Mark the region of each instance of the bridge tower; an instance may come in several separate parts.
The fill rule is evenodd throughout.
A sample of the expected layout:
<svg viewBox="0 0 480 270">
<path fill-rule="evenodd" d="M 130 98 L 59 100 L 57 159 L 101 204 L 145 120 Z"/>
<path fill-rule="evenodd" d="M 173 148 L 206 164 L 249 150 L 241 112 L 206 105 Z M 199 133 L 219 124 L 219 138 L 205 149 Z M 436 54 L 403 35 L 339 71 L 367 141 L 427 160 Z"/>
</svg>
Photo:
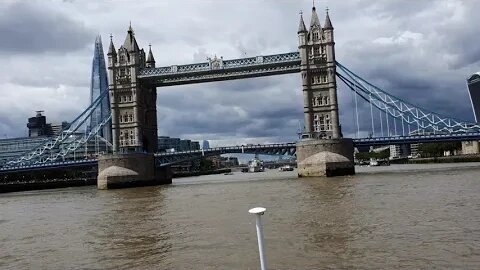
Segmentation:
<svg viewBox="0 0 480 270">
<path fill-rule="evenodd" d="M 321 26 L 315 6 L 313 6 L 309 30 L 307 30 L 303 18 L 303 14 L 300 15 L 300 21 L 298 30 L 299 50 L 301 61 L 301 72 L 304 112 L 304 129 L 301 140 L 297 144 L 297 151 L 298 173 L 299 177 L 308 176 L 330 176 L 354 174 L 353 155 L 353 140 L 342 138 L 342 134 L 339 119 L 337 95 L 334 29 L 327 9 L 324 27 Z"/>
<path fill-rule="evenodd" d="M 112 129 L 113 155 L 109 155 L 99 158 L 97 185 L 99 189 L 118 188 L 132 186 L 163 184 L 171 183 L 171 177 L 170 168 L 166 167 L 161 169 L 156 169 L 154 154 L 157 150 L 157 143 L 156 90 L 155 86 L 140 83 L 137 76 L 141 69 L 155 67 L 155 61 L 150 47 L 147 58 L 145 51 L 138 46 L 131 24 L 123 44 L 117 51 L 111 39 L 108 53 L 109 89 L 110 104 L 112 116 Z"/>
<path fill-rule="evenodd" d="M 323 139 L 336 139 L 341 137 L 341 133 L 338 114 L 337 90 L 335 73 L 336 71 L 333 27 L 328 12 L 326 16 L 324 27 L 322 29 L 315 7 L 312 7 L 312 13 L 309 31 L 307 31 L 301 14 L 298 32 L 299 42 L 299 49 L 301 60 L 301 73 L 304 102 L 304 115 L 305 127 L 303 137 Z"/>
<path fill-rule="evenodd" d="M 157 129 L 156 106 L 156 91 L 155 87 L 140 84 L 137 80 L 137 74 L 141 68 L 150 67 L 154 67 L 155 63 L 151 49 L 149 50 L 148 59 L 146 59 L 144 50 L 139 48 L 132 28 L 130 25 L 123 45 L 116 51 L 112 40 L 111 40 L 108 53 L 109 87 L 112 115 L 113 148 L 115 153 L 137 153 L 141 152 L 152 153 L 156 152 L 157 148 Z"/>
</svg>

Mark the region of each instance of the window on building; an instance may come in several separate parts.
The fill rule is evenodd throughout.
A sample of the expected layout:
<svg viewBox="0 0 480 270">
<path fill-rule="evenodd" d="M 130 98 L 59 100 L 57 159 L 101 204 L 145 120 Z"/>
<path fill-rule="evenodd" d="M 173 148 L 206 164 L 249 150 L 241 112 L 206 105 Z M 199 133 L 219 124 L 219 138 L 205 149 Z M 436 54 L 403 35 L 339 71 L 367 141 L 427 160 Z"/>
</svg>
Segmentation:
<svg viewBox="0 0 480 270">
<path fill-rule="evenodd" d="M 321 46 L 321 52 L 322 54 L 326 54 L 326 47 L 325 46 Z"/>
<path fill-rule="evenodd" d="M 322 75 L 321 78 L 322 83 L 326 83 L 327 81 L 327 75 Z"/>
<path fill-rule="evenodd" d="M 319 55 L 320 53 L 320 48 L 318 47 L 314 47 L 314 55 Z"/>
<path fill-rule="evenodd" d="M 129 116 L 129 122 L 133 122 L 133 116 L 131 113 Z"/>
<path fill-rule="evenodd" d="M 319 39 L 319 35 L 318 31 L 314 31 L 313 34 L 313 40 L 315 41 Z"/>
</svg>

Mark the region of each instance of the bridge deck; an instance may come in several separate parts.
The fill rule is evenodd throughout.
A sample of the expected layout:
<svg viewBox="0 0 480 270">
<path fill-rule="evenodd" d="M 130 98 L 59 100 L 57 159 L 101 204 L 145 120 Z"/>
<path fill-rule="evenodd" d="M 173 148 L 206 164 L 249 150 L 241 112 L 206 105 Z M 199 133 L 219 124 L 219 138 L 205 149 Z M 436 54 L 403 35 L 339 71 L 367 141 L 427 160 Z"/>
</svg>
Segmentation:
<svg viewBox="0 0 480 270">
<path fill-rule="evenodd" d="M 228 80 L 266 76 L 293 73 L 298 73 L 300 70 L 300 57 L 298 52 L 292 52 L 289 53 L 261 56 L 230 60 L 214 59 L 208 62 L 185 65 L 174 65 L 165 67 L 141 69 L 137 77 L 142 81 L 159 86 L 165 86 L 197 83 Z"/>
<path fill-rule="evenodd" d="M 203 156 L 210 156 L 231 153 L 259 154 L 266 155 L 294 155 L 296 151 L 296 143 L 283 143 L 281 144 L 248 145 L 211 148 L 203 150 L 197 150 L 166 153 L 159 153 L 155 154 L 158 166 L 163 166 L 199 158 Z M 473 133 L 443 134 L 426 135 L 404 136 L 386 137 L 366 138 L 354 139 L 354 146 L 375 146 L 435 142 L 458 141 L 467 141 L 480 140 L 480 131 Z M 39 164 L 27 164 L 22 166 L 12 167 L 4 167 L 0 168 L 0 172 L 6 172 L 60 167 L 77 166 L 96 163 L 97 159 L 88 159 L 86 160 L 72 160 L 68 161 Z"/>
</svg>

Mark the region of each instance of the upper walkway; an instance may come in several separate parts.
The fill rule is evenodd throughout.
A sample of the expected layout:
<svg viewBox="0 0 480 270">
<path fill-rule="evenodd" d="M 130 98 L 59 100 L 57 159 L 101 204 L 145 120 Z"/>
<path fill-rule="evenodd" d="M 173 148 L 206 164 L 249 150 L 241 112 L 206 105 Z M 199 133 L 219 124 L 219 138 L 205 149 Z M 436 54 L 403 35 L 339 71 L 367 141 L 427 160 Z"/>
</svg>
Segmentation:
<svg viewBox="0 0 480 270">
<path fill-rule="evenodd" d="M 217 81 L 229 80 L 267 76 L 300 72 L 300 56 L 299 52 L 286 53 L 227 60 L 220 58 L 209 59 L 209 62 L 181 65 L 176 65 L 154 68 L 142 68 L 137 76 L 142 81 L 159 86 L 164 86 L 188 84 Z"/>
</svg>

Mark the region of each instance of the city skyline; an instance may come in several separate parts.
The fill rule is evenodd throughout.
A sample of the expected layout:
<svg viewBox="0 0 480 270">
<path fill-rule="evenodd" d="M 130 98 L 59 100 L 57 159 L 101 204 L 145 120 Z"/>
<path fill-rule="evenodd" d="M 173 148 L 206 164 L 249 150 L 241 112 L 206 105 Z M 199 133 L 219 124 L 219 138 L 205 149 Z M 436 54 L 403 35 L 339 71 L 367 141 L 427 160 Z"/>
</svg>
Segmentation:
<svg viewBox="0 0 480 270">
<path fill-rule="evenodd" d="M 25 119 L 35 110 L 48 108 L 45 113 L 54 121 L 70 120 L 88 106 L 89 82 L 93 40 L 99 31 L 105 40 L 111 32 L 117 44 L 124 40 L 130 19 L 140 47 L 146 48 L 150 42 L 158 66 L 202 62 L 208 57 L 218 55 L 227 59 L 297 50 L 298 9 L 303 9 L 307 25 L 310 21 L 311 1 L 283 2 L 277 5 L 270 1 L 246 5 L 211 1 L 199 7 L 197 2 L 180 5 L 175 2 L 147 3 L 141 7 L 135 7 L 89 2 L 84 6 L 75 1 L 52 1 L 44 11 L 38 12 L 42 6 L 37 3 L 10 3 L 0 9 L 6 15 L 0 23 L 0 29 L 5 29 L 8 41 L 0 41 L 0 55 L 6 57 L 8 64 L 3 67 L 3 98 L 11 101 L 1 110 L 0 133 L 10 137 L 21 136 L 25 130 Z M 406 7 L 397 2 L 371 4 L 361 1 L 350 4 L 322 1 L 316 3 L 320 18 L 324 16 L 324 9 L 328 3 L 336 36 L 337 59 L 395 95 L 437 112 L 473 121 L 465 78 L 480 69 L 480 49 L 465 46 L 476 43 L 476 29 L 472 28 L 474 16 L 468 13 L 480 8 L 478 4 L 458 1 L 419 1 Z M 159 89 L 157 102 L 159 134 L 198 140 L 206 137 L 211 138 L 212 145 L 286 141 L 295 140 L 298 121 L 302 120 L 300 79 L 298 74 L 264 78 L 163 88 Z M 352 112 L 348 109 L 352 98 L 347 89 L 339 82 L 340 117 L 344 135 L 354 134 Z M 33 14 L 28 30 L 46 34 L 18 36 L 8 29 L 19 26 L 21 19 Z M 104 10 L 109 8 L 118 16 L 106 19 Z M 11 100 L 19 100 L 22 96 L 25 101 L 12 107 Z M 210 12 L 216 10 L 236 10 L 227 16 L 222 12 Z M 244 16 L 250 12 L 256 15 L 247 21 Z M 18 45 L 29 38 L 35 42 Z M 363 125 L 366 131 L 369 127 L 367 119 Z M 361 12 L 354 8 L 363 5 Z M 74 15 L 72 9 L 80 9 Z M 50 25 L 62 26 L 54 29 Z M 365 105 L 360 111 L 369 109 Z M 19 112 L 14 115 L 5 112 Z"/>
</svg>

